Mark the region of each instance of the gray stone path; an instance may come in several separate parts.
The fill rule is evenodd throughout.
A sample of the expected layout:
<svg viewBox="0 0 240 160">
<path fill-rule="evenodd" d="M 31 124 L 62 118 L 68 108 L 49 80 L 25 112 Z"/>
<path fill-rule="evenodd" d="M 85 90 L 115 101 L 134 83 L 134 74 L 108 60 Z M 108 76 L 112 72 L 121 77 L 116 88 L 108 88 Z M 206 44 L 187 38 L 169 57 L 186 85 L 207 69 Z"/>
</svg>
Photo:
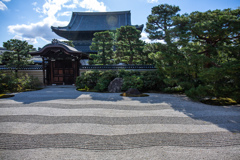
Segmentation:
<svg viewBox="0 0 240 160">
<path fill-rule="evenodd" d="M 151 159 L 217 159 L 236 160 L 240 159 L 240 106 L 212 106 L 190 101 L 187 97 L 181 95 L 155 94 L 151 93 L 149 97 L 122 97 L 117 93 L 101 93 L 79 92 L 75 90 L 73 86 L 53 86 L 37 91 L 20 93 L 11 98 L 5 99 L 0 99 L 0 159 L 6 160 L 11 159 L 47 159 L 45 160 L 54 159 L 110 159 Z"/>
</svg>

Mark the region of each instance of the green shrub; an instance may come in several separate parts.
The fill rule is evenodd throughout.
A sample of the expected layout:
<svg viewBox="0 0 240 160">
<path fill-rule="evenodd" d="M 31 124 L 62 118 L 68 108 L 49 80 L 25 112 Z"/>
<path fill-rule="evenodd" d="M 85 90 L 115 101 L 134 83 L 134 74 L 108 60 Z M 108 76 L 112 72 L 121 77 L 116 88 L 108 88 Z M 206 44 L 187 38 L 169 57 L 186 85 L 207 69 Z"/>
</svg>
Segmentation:
<svg viewBox="0 0 240 160">
<path fill-rule="evenodd" d="M 172 87 L 168 87 L 164 89 L 164 92 L 169 93 L 182 93 L 183 92 L 183 88 L 179 85 L 179 86 Z"/>
<path fill-rule="evenodd" d="M 215 98 L 211 99 L 201 100 L 202 103 L 213 105 L 221 105 L 219 106 L 228 105 L 236 105 L 237 103 L 237 102 L 230 98 L 223 98 L 219 97 L 221 98 Z"/>
<path fill-rule="evenodd" d="M 40 82 L 39 82 L 38 78 L 31 76 L 30 76 L 27 74 L 18 74 L 18 77 L 15 76 L 15 73 L 11 73 L 7 74 L 1 74 L 0 79 L 0 91 L 1 93 L 8 92 L 20 92 L 28 90 L 36 89 L 40 86 Z"/>
<path fill-rule="evenodd" d="M 209 85 L 210 86 L 203 86 L 201 85 L 196 88 L 192 88 L 189 90 L 185 92 L 187 96 L 193 99 L 197 100 L 201 100 L 205 98 L 205 97 L 209 97 L 210 98 L 214 96 L 213 93 L 213 87 Z"/>
<path fill-rule="evenodd" d="M 160 75 L 158 71 L 143 71 L 145 72 L 141 72 L 143 82 L 144 86 L 143 84 L 143 90 L 146 91 L 152 90 L 156 91 L 160 91 L 165 87 L 165 83 L 163 81 L 163 76 Z"/>
<path fill-rule="evenodd" d="M 39 85 L 40 87 L 40 83 L 37 77 L 30 76 L 27 74 L 23 75 L 21 75 L 18 79 L 18 83 L 21 84 L 21 88 L 24 90 L 29 89 L 27 90 L 32 89 L 36 89 Z"/>
<path fill-rule="evenodd" d="M 124 82 L 123 83 L 122 90 L 125 91 L 130 88 L 136 88 L 141 91 L 150 91 L 148 90 L 158 91 L 162 90 L 165 86 L 165 84 L 162 79 L 164 78 L 162 77 L 158 71 L 148 71 L 142 72 L 138 71 L 134 71 L 118 70 L 118 72 L 109 70 L 110 71 L 100 71 L 94 70 L 92 71 L 88 71 L 82 74 L 81 76 L 77 77 L 76 84 L 77 88 L 83 89 L 86 86 L 91 89 L 93 89 L 102 92 L 107 91 L 109 83 L 115 78 L 118 77 L 123 78 Z"/>
<path fill-rule="evenodd" d="M 231 98 L 239 103 L 240 101 L 240 62 L 238 61 L 234 62 L 224 64 L 220 67 L 213 67 L 207 70 L 206 70 L 199 75 L 201 80 L 204 84 L 208 86 L 212 86 L 212 88 L 211 92 L 214 97 L 227 97 Z"/>
<path fill-rule="evenodd" d="M 129 77 L 124 76 L 126 77 L 123 78 L 123 83 L 122 90 L 125 91 L 129 89 L 130 88 L 135 88 L 139 90 L 140 91 L 143 89 L 144 83 L 142 79 L 143 77 L 141 76 L 133 75 Z"/>
<path fill-rule="evenodd" d="M 117 77 L 117 73 L 114 71 L 108 70 L 110 71 L 105 71 L 100 73 L 100 77 L 97 82 L 96 86 L 93 88 L 98 91 L 103 92 L 108 90 L 108 87 L 111 81 L 113 80 Z"/>
<path fill-rule="evenodd" d="M 118 71 L 118 77 L 120 78 L 129 77 L 135 75 L 140 76 L 141 74 L 141 72 L 139 71 L 129 71 L 122 69 Z"/>
<path fill-rule="evenodd" d="M 82 73 L 82 75 L 78 77 L 77 76 L 76 83 L 76 87 L 79 88 L 84 88 L 86 86 L 91 89 L 93 89 L 96 85 L 100 75 L 100 71 L 96 70 L 92 70 L 88 71 L 84 72 L 86 73 Z"/>
</svg>

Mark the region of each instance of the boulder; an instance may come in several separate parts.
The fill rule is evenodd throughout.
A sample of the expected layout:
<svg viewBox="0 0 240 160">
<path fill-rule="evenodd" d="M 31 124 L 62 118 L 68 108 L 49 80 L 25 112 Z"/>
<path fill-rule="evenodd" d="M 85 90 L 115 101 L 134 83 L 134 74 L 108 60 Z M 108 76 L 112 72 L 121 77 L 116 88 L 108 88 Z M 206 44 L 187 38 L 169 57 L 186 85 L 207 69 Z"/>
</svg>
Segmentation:
<svg viewBox="0 0 240 160">
<path fill-rule="evenodd" d="M 138 89 L 133 88 L 131 88 L 129 89 L 125 92 L 127 95 L 140 95 L 141 94 Z"/>
<path fill-rule="evenodd" d="M 108 87 L 108 91 L 112 93 L 117 93 L 121 92 L 121 88 L 123 83 L 123 79 L 121 78 L 116 78 L 112 81 L 111 81 Z"/>
</svg>

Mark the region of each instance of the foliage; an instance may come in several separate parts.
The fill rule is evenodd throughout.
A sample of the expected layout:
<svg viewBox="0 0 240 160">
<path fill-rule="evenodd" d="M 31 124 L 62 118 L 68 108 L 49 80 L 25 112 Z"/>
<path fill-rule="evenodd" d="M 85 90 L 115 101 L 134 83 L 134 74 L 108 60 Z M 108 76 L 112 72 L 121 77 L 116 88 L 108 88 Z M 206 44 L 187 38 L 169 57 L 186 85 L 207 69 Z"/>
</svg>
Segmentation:
<svg viewBox="0 0 240 160">
<path fill-rule="evenodd" d="M 109 31 L 106 31 L 102 32 L 96 32 L 94 33 L 94 37 L 92 43 L 90 47 L 91 50 L 95 50 L 98 51 L 98 54 L 91 54 L 90 57 L 94 60 L 92 60 L 88 63 L 93 64 L 104 64 L 102 65 L 110 64 L 113 57 L 113 53 L 114 37 L 114 33 Z"/>
<path fill-rule="evenodd" d="M 0 93 L 9 92 L 20 92 L 29 90 L 33 90 L 37 89 L 40 85 L 38 78 L 31 76 L 30 76 L 27 74 L 19 74 L 17 78 L 16 77 L 14 74 L 11 74 L 1 73 L 0 78 Z"/>
<path fill-rule="evenodd" d="M 139 90 L 140 91 L 143 89 L 144 83 L 142 79 L 143 77 L 141 76 L 133 75 L 129 77 L 126 77 L 128 76 L 123 77 L 123 81 L 122 90 L 125 91 L 129 89 L 130 88 L 135 88 Z"/>
<path fill-rule="evenodd" d="M 3 98 L 9 98 L 14 96 L 15 95 L 2 94 L 0 94 L 0 99 Z"/>
<path fill-rule="evenodd" d="M 222 97 L 218 98 L 204 100 L 201 100 L 202 103 L 213 105 L 218 105 L 222 106 L 229 105 L 236 105 L 237 103 L 237 102 L 230 98 L 220 98 Z"/>
<path fill-rule="evenodd" d="M 199 75 L 202 82 L 206 85 L 211 85 L 212 87 L 212 92 L 213 96 L 218 97 L 228 97 L 233 99 L 237 101 L 238 102 L 240 102 L 240 61 L 236 61 L 232 62 L 223 64 L 222 65 L 221 67 L 213 67 L 203 72 Z"/>
<path fill-rule="evenodd" d="M 120 96 L 131 97 L 148 97 L 150 95 L 146 94 L 142 94 L 136 95 L 132 94 L 128 94 L 124 92 L 125 93 L 120 94 Z"/>
<path fill-rule="evenodd" d="M 6 67 L 11 68 L 15 68 L 15 72 L 18 72 L 19 68 L 20 68 L 27 65 L 33 63 L 29 60 L 31 59 L 31 55 L 27 53 L 34 47 L 31 45 L 27 45 L 29 44 L 25 41 L 23 41 L 15 39 L 11 39 L 6 42 L 3 43 L 3 45 L 7 50 L 11 50 L 10 51 L 4 52 L 1 56 L 1 61 L 3 61 L 6 65 Z"/>
<path fill-rule="evenodd" d="M 240 20 L 239 22 L 240 9 L 233 10 L 229 9 L 203 12 L 194 12 L 190 14 L 177 15 L 178 7 L 166 5 L 161 5 L 153 7 L 151 16 L 149 14 L 146 31 L 150 34 L 149 38 L 157 40 L 165 40 L 166 44 L 157 43 L 149 45 L 146 49 L 149 53 L 149 56 L 154 62 L 159 71 L 164 75 L 163 80 L 166 86 L 164 91 L 170 92 L 179 88 L 181 89 L 190 97 L 197 100 L 201 100 L 207 97 L 209 98 L 216 97 L 227 97 L 231 98 L 239 103 L 240 99 L 240 88 L 239 69 L 240 49 L 239 40 L 240 34 L 239 30 Z"/>
<path fill-rule="evenodd" d="M 134 71 L 130 70 L 130 71 L 124 69 L 120 69 L 119 71 L 118 69 L 118 77 L 120 78 L 129 77 L 133 75 L 140 76 L 141 74 L 142 73 L 138 71 Z"/>
<path fill-rule="evenodd" d="M 96 86 L 93 88 L 98 91 L 103 92 L 108 90 L 108 87 L 111 81 L 115 79 L 117 76 L 115 71 L 114 71 L 108 70 L 110 71 L 105 71 L 100 73 L 100 77 L 97 82 Z"/>
<path fill-rule="evenodd" d="M 143 78 L 142 77 L 143 83 L 144 84 L 142 90 L 145 91 L 162 91 L 165 87 L 165 83 L 163 81 L 164 76 L 159 72 L 157 71 L 143 71 L 145 72 L 141 72 L 141 75 Z"/>
<path fill-rule="evenodd" d="M 118 77 L 123 78 L 124 82 L 123 83 L 122 90 L 125 91 L 130 88 L 136 88 L 141 91 L 150 91 L 148 90 L 155 91 L 161 91 L 165 87 L 164 83 L 162 79 L 162 75 L 159 72 L 155 71 L 146 71 L 142 72 L 138 71 L 134 71 L 118 70 L 118 72 L 114 71 L 100 71 L 94 70 L 96 71 L 87 71 L 77 78 L 76 82 L 77 88 L 83 89 L 87 87 L 94 90 L 102 92 L 107 91 L 109 85 L 111 81 Z"/>
<path fill-rule="evenodd" d="M 162 4 L 152 8 L 151 14 L 147 17 L 148 22 L 147 22 L 145 31 L 148 33 L 149 33 L 149 39 L 154 40 L 164 40 L 166 41 L 168 45 L 171 41 L 170 32 L 170 30 L 173 26 L 173 24 L 172 17 L 176 16 L 176 13 L 180 10 L 178 6 L 174 6 L 166 4 Z"/>
<path fill-rule="evenodd" d="M 76 82 L 76 87 L 81 89 L 84 88 L 85 88 L 85 86 L 89 88 L 89 89 L 93 89 L 96 85 L 99 77 L 100 75 L 100 71 L 96 70 L 89 70 L 91 71 L 87 71 L 83 73 L 82 74 L 81 76 L 77 77 Z"/>
<path fill-rule="evenodd" d="M 155 65 L 155 62 L 152 57 L 151 59 L 149 55 L 153 53 L 155 53 L 159 51 L 158 44 L 159 43 L 146 43 L 144 46 L 143 53 L 148 56 L 146 56 L 143 64 L 150 64 Z"/>
<path fill-rule="evenodd" d="M 210 58 L 210 62 L 205 63 L 205 67 L 209 68 L 213 66 L 218 66 L 222 64 L 226 59 L 237 58 L 237 56 L 239 60 L 239 40 L 240 36 L 239 31 L 240 20 L 239 22 L 240 9 L 233 10 L 230 9 L 218 10 L 203 12 L 197 12 L 199 11 L 194 12 L 189 15 L 185 14 L 181 16 L 177 16 L 173 18 L 174 22 L 175 28 L 173 29 L 174 35 L 177 35 L 178 42 L 182 47 L 192 51 L 193 52 L 198 55 L 202 54 L 209 58 Z"/>
<path fill-rule="evenodd" d="M 179 85 L 180 86 L 170 87 L 164 88 L 163 92 L 164 91 L 166 93 L 182 93 L 183 92 L 183 88 Z"/>
<path fill-rule="evenodd" d="M 116 35 L 116 39 L 117 43 L 116 44 L 117 48 L 116 53 L 116 62 L 122 62 L 128 64 L 137 64 L 142 63 L 140 62 L 145 60 L 141 58 L 147 55 L 143 55 L 143 50 L 144 43 L 141 39 L 140 41 L 141 35 L 141 31 L 137 30 L 135 27 L 131 26 L 123 26 L 118 29 L 117 30 Z"/>
<path fill-rule="evenodd" d="M 73 43 L 73 41 L 62 41 L 62 42 L 67 44 L 68 46 L 75 47 Z"/>
</svg>

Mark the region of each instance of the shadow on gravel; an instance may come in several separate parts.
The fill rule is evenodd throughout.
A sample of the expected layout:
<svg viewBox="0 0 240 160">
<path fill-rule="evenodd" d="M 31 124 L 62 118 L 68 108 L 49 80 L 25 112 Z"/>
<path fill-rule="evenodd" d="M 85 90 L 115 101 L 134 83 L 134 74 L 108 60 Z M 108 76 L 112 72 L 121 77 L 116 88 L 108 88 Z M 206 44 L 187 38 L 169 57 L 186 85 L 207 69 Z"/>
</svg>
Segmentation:
<svg viewBox="0 0 240 160">
<path fill-rule="evenodd" d="M 10 98 L 7 99 L 11 100 L 10 99 L 18 102 L 22 102 L 24 104 L 29 104 L 37 102 L 42 102 L 47 101 L 64 99 L 65 100 L 75 100 L 79 99 L 79 101 L 84 100 L 89 100 L 108 101 L 116 102 L 124 99 L 118 94 L 106 93 L 87 92 L 83 92 L 77 91 L 75 86 L 67 85 L 64 86 L 48 86 L 41 90 L 35 91 L 24 92 L 16 94 L 14 97 Z"/>
<path fill-rule="evenodd" d="M 164 94 L 149 94 L 150 96 L 146 98 L 144 97 L 142 98 L 136 97 L 130 99 L 137 101 L 136 100 L 142 103 L 148 103 L 152 104 L 159 103 L 167 103 L 172 108 L 176 111 L 184 113 L 184 114 L 193 119 L 198 121 L 202 121 L 209 122 L 227 130 L 231 132 L 240 134 L 240 107 L 239 105 L 233 106 L 216 106 L 204 104 L 199 102 L 195 102 L 190 99 L 184 95 Z"/>
<path fill-rule="evenodd" d="M 123 101 L 129 105 L 130 109 L 136 110 L 136 107 L 139 103 L 144 104 L 152 109 L 158 109 L 164 107 L 170 107 L 176 111 L 181 112 L 193 119 L 198 121 L 202 121 L 209 122 L 223 128 L 227 129 L 228 131 L 240 133 L 240 106 L 213 106 L 191 101 L 186 96 L 182 95 L 163 94 L 155 93 L 148 93 L 150 97 L 123 97 L 118 93 L 104 93 L 88 92 L 84 92 L 76 91 L 74 86 L 50 86 L 38 91 L 25 92 L 17 94 L 13 97 L 9 99 L 26 104 L 30 104 L 36 102 L 40 102 L 63 99 L 67 101 L 75 101 L 79 102 L 78 105 L 81 105 L 81 101 L 87 100 L 112 102 L 116 102 Z M 152 104 L 148 106 L 148 104 Z M 116 104 L 116 108 L 118 107 Z"/>
</svg>

